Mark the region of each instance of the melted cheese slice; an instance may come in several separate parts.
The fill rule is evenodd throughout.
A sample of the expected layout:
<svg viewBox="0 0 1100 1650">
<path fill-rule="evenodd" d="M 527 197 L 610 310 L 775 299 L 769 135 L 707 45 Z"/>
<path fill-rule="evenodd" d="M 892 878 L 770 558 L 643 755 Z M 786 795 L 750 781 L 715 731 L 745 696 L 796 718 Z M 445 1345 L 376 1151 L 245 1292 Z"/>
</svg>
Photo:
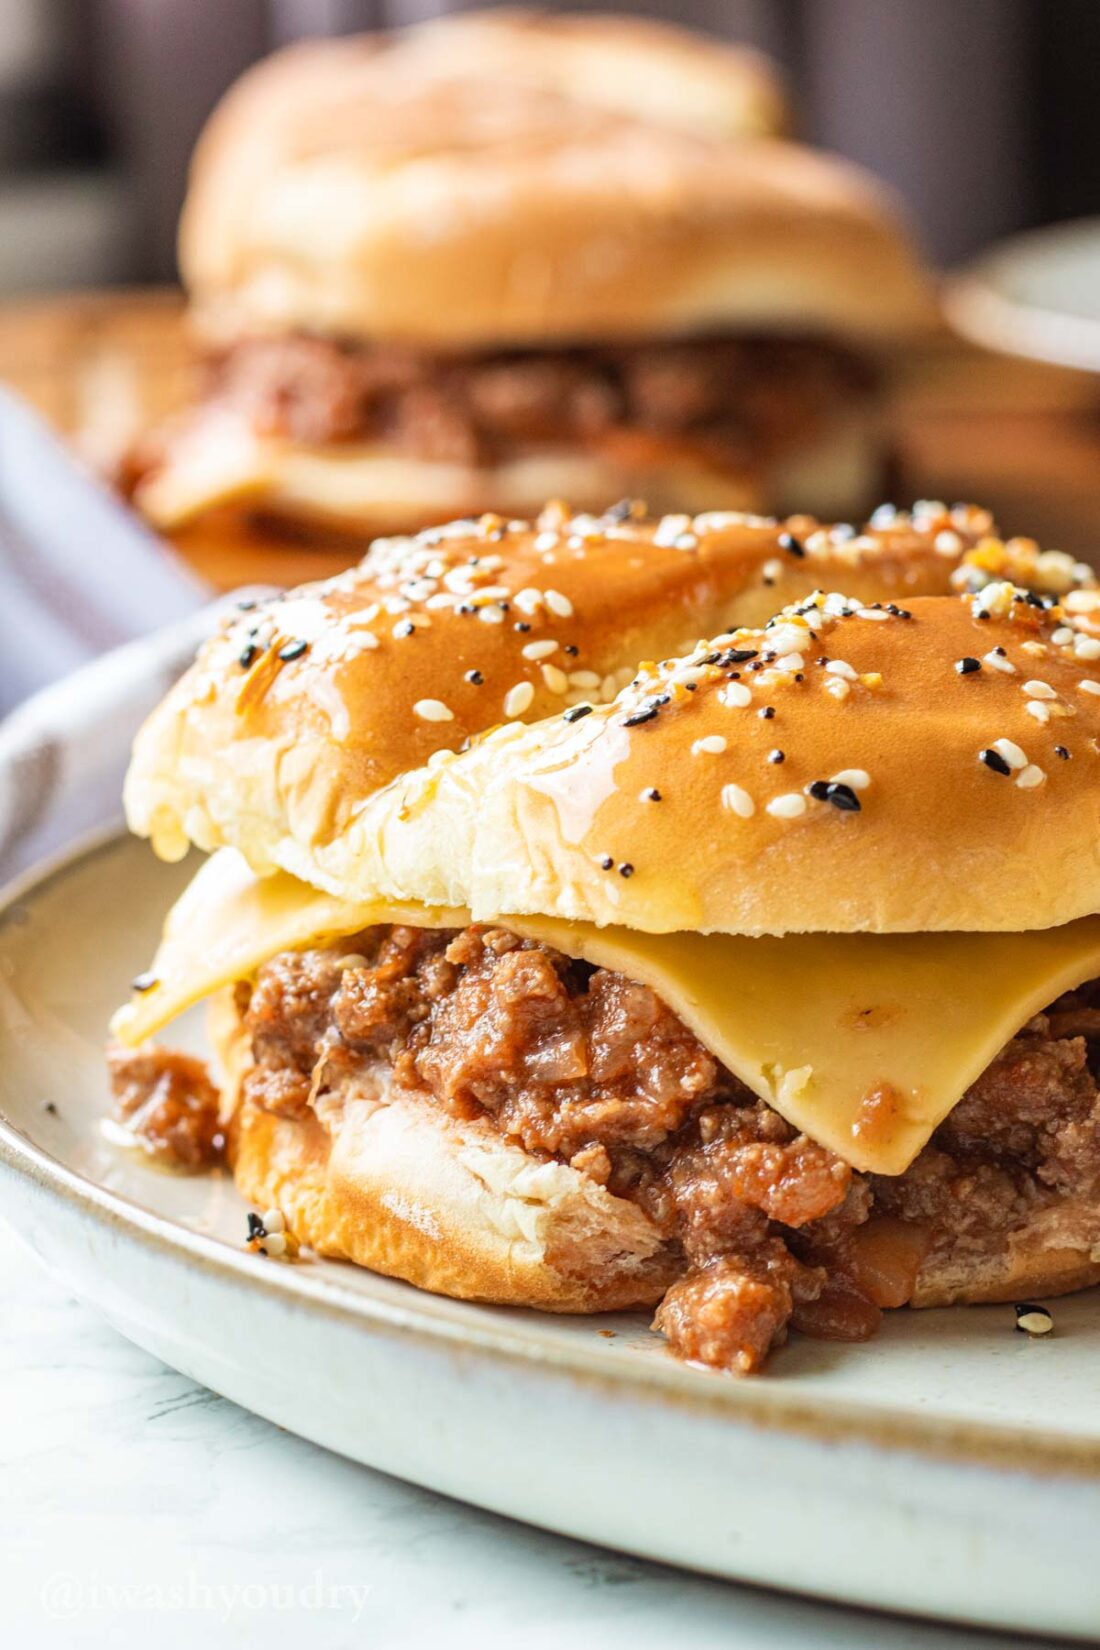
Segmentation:
<svg viewBox="0 0 1100 1650">
<path fill-rule="evenodd" d="M 686 934 L 653 935 L 551 919 L 507 917 L 508 928 L 651 986 L 725 1066 L 792 1124 L 862 1170 L 901 1174 L 969 1086 L 1028 1019 L 1066 991 L 1100 974 L 1099 915 L 1052 930 L 1021 934 L 791 935 L 776 939 Z M 251 975 L 275 953 L 333 941 L 374 924 L 395 921 L 433 927 L 465 926 L 467 912 L 388 903 L 353 904 L 320 892 L 282 873 L 257 880 L 234 850 L 222 850 L 206 863 L 170 914 L 152 972 L 158 982 L 116 1015 L 113 1028 L 122 1041 L 135 1044 L 216 989 Z"/>
</svg>

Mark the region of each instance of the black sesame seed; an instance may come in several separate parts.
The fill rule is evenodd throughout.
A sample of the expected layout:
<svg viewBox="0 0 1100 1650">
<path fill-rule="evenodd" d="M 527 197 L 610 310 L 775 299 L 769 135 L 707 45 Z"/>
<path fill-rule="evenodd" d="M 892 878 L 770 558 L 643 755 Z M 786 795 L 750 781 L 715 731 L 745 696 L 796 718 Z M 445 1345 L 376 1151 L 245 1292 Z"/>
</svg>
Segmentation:
<svg viewBox="0 0 1100 1650">
<path fill-rule="evenodd" d="M 483 685 L 484 681 L 483 674 L 477 669 L 471 669 L 465 673 L 465 680 L 474 685 Z"/>
<path fill-rule="evenodd" d="M 245 598 L 238 601 L 236 604 L 238 611 L 246 612 L 254 610 L 257 605 L 257 600 L 253 598 Z"/>
<path fill-rule="evenodd" d="M 239 663 L 242 669 L 248 669 L 262 650 L 253 642 L 249 642 L 245 647 L 239 656 Z"/>
<path fill-rule="evenodd" d="M 151 970 L 137 974 L 131 982 L 131 986 L 134 991 L 140 993 L 146 993 L 159 983 L 157 976 Z"/>
<path fill-rule="evenodd" d="M 248 1239 L 252 1241 L 262 1239 L 268 1235 L 261 1217 L 257 1214 L 250 1211 L 247 1215 Z"/>
<path fill-rule="evenodd" d="M 729 648 L 720 656 L 712 656 L 702 662 L 707 663 L 715 663 L 720 662 L 726 665 L 744 662 L 756 658 L 757 649 Z"/>
<path fill-rule="evenodd" d="M 956 661 L 955 668 L 960 675 L 972 674 L 981 670 L 980 660 L 972 656 L 965 656 Z"/>
<path fill-rule="evenodd" d="M 768 762 L 775 764 L 781 764 L 785 759 L 785 752 L 778 748 L 772 750 L 768 756 Z"/>
<path fill-rule="evenodd" d="M 1000 657 L 1006 657 L 1006 651 L 1004 647 L 1000 645 L 996 645 L 992 650 L 994 654 Z"/>
<path fill-rule="evenodd" d="M 309 645 L 307 641 L 299 638 L 289 642 L 280 649 L 278 655 L 279 659 L 285 662 L 290 662 L 300 657 L 306 652 Z"/>
<path fill-rule="evenodd" d="M 568 723 L 572 723 L 592 713 L 594 707 L 588 703 L 581 703 L 565 711 L 563 719 Z"/>
<path fill-rule="evenodd" d="M 57 1105 L 52 1101 L 46 1101 L 43 1108 L 48 1114 L 55 1116 L 59 1115 Z"/>
<path fill-rule="evenodd" d="M 620 500 L 603 512 L 603 519 L 615 523 L 620 523 L 630 518 L 633 512 L 634 501 L 628 498 Z"/>
<path fill-rule="evenodd" d="M 406 620 L 395 625 L 393 633 L 395 637 L 402 638 L 408 638 L 414 636 L 416 628 L 410 621 Z"/>
<path fill-rule="evenodd" d="M 861 811 L 861 805 L 858 797 L 854 790 L 847 784 L 835 782 L 830 782 L 827 788 L 826 800 L 840 811 L 855 812 Z"/>
<path fill-rule="evenodd" d="M 658 704 L 651 700 L 646 702 L 640 708 L 629 716 L 624 718 L 621 724 L 624 728 L 630 728 L 641 725 L 655 719 L 658 714 Z"/>
<path fill-rule="evenodd" d="M 526 633 L 530 631 L 531 627 L 530 623 L 525 621 L 517 621 L 513 627 L 516 632 L 522 633 Z"/>
<path fill-rule="evenodd" d="M 765 706 L 757 712 L 759 718 L 767 720 L 774 718 L 775 714 L 775 709 L 771 706 Z"/>
<path fill-rule="evenodd" d="M 985 749 L 979 752 L 979 760 L 993 771 L 1004 776 L 1009 776 L 1012 771 L 1009 764 L 998 751 L 991 749 Z"/>
<path fill-rule="evenodd" d="M 985 622 L 991 620 L 991 614 L 983 609 L 974 614 L 974 618 L 979 621 Z"/>
<path fill-rule="evenodd" d="M 579 653 L 579 649 L 577 645 L 573 644 L 564 644 L 563 651 L 567 656 L 576 657 Z"/>
<path fill-rule="evenodd" d="M 793 679 L 796 683 L 800 683 L 804 681 L 804 673 L 798 672 L 794 675 Z"/>
<path fill-rule="evenodd" d="M 599 862 L 602 869 L 606 871 L 613 869 L 614 865 L 613 857 L 609 855 L 603 855 Z"/>
<path fill-rule="evenodd" d="M 645 800 L 653 802 L 658 802 L 662 800 L 660 791 L 655 787 L 649 787 L 642 793 Z"/>
<path fill-rule="evenodd" d="M 1054 748 L 1054 754 L 1063 760 L 1068 760 L 1070 756 L 1068 749 L 1062 745 L 1056 745 Z"/>
<path fill-rule="evenodd" d="M 623 862 L 618 868 L 620 876 L 624 878 L 630 878 L 634 873 L 634 866 L 629 862 Z"/>
<path fill-rule="evenodd" d="M 797 559 L 803 559 L 806 554 L 805 547 L 795 536 L 784 531 L 778 537 L 779 548 L 789 553 Z"/>
<path fill-rule="evenodd" d="M 824 801 L 828 800 L 829 786 L 829 782 L 822 780 L 817 780 L 807 786 L 807 794 L 815 800 Z"/>
<path fill-rule="evenodd" d="M 692 682 L 683 683 L 686 691 L 691 692 L 697 691 L 698 683 Z"/>
</svg>

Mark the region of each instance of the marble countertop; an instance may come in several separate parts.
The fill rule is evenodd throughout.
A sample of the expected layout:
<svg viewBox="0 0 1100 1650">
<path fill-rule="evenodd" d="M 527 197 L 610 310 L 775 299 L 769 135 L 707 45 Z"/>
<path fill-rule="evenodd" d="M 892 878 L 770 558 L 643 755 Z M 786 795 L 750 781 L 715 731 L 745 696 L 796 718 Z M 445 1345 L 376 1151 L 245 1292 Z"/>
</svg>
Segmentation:
<svg viewBox="0 0 1100 1650">
<path fill-rule="evenodd" d="M 0 1228 L 0 1641 L 22 1650 L 77 1644 L 193 1649 L 195 1645 L 311 1646 L 428 1647 L 585 1647 L 676 1650 L 785 1650 L 805 1646 L 858 1650 L 995 1650 L 1024 1641 L 889 1619 L 715 1582 L 541 1533 L 371 1472 L 304 1442 L 205 1390 L 133 1346 L 46 1276 L 4 1227 Z"/>
</svg>

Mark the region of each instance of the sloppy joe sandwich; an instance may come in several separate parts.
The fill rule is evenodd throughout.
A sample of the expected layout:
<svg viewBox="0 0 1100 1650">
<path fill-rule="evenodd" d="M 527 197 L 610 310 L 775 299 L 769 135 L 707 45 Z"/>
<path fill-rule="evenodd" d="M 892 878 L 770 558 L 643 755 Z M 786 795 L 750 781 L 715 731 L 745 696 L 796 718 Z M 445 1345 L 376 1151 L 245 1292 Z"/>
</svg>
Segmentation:
<svg viewBox="0 0 1100 1650">
<path fill-rule="evenodd" d="M 640 663 L 617 695 L 470 725 L 430 719 L 431 747 L 410 770 L 382 756 L 402 656 L 392 628 L 427 602 L 363 621 L 376 643 L 349 654 L 321 642 L 346 624 L 351 579 L 306 646 L 244 638 L 248 613 L 211 646 L 139 738 L 127 793 L 131 824 L 173 856 L 191 840 L 216 851 L 169 916 L 159 954 L 115 1024 L 124 1091 L 158 1055 L 144 1042 L 190 1003 L 209 997 L 226 1081 L 220 1116 L 239 1189 L 306 1245 L 453 1296 L 572 1312 L 647 1306 L 680 1356 L 732 1370 L 755 1370 L 792 1326 L 811 1334 L 858 1340 L 873 1334 L 883 1308 L 1006 1299 L 1076 1289 L 1100 1279 L 1100 1122 L 1094 1042 L 1099 1024 L 1100 601 L 1085 568 L 985 533 L 940 581 L 961 591 L 894 599 L 815 591 L 756 626 L 736 625 L 662 663 Z M 922 547 L 981 518 L 930 507 L 853 538 Z M 458 650 L 458 631 L 432 628 L 445 610 L 475 638 L 506 631 L 441 605 L 413 645 Z M 583 625 L 579 602 L 551 603 L 546 586 L 529 634 L 551 641 L 562 618 Z M 530 530 L 504 526 L 498 554 L 523 558 Z M 1061 588 L 1061 600 L 995 575 L 1008 569 Z M 278 659 L 263 679 L 239 655 L 252 644 Z M 706 609 L 684 586 L 680 623 Z M 607 645 L 593 606 L 585 646 Z M 639 552 L 653 526 L 621 524 Z M 448 576 L 411 562 L 405 571 L 428 582 Z M 790 527 L 742 524 L 745 539 Z M 166 1055 L 164 1099 L 178 1070 Z"/>
<path fill-rule="evenodd" d="M 556 492 L 587 508 L 638 491 L 656 508 L 814 509 L 823 514 L 861 511 L 880 490 L 883 456 L 876 392 L 879 350 L 929 321 L 929 282 L 888 195 L 859 168 L 773 137 L 782 105 L 769 70 L 754 56 L 654 24 L 511 14 L 450 19 L 401 33 L 296 45 L 249 72 L 217 109 L 196 151 L 180 235 L 180 261 L 206 384 L 198 406 L 139 445 L 131 465 L 137 505 L 164 530 L 215 515 L 234 529 L 242 514 L 299 534 L 390 532 L 485 509 L 526 516 Z"/>
</svg>

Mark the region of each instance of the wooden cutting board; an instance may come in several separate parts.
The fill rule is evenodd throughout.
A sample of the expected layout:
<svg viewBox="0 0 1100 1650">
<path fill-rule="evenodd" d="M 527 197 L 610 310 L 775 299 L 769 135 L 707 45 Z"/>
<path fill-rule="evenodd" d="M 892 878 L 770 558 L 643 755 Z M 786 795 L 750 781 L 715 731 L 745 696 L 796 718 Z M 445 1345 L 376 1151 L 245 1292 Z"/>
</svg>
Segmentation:
<svg viewBox="0 0 1100 1650">
<path fill-rule="evenodd" d="M 1100 562 L 1100 377 L 982 353 L 946 334 L 896 363 L 895 417 L 901 461 L 897 503 L 920 496 L 975 500 L 992 506 L 1005 532 L 1029 533 L 1048 545 Z M 0 306 L 0 377 L 42 411 L 94 463 L 107 463 L 142 426 L 186 404 L 192 377 L 181 294 L 169 289 L 98 293 Z M 177 549 L 198 572 L 222 589 L 260 580 L 289 584 L 338 570 L 348 554 L 302 546 L 260 546 L 222 524 L 208 523 L 176 535 Z"/>
</svg>

